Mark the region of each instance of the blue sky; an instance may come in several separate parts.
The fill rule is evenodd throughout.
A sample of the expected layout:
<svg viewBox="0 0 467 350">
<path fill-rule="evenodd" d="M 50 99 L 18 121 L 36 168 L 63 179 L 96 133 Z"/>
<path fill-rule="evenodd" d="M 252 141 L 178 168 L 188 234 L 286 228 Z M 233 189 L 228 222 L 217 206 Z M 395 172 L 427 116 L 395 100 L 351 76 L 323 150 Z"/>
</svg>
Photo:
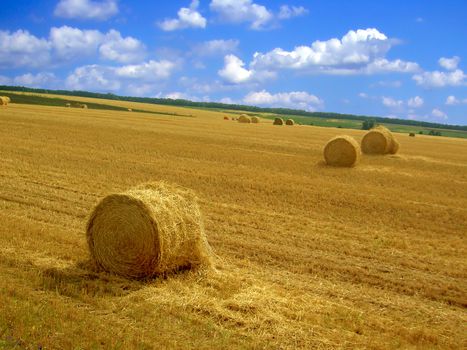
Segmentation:
<svg viewBox="0 0 467 350">
<path fill-rule="evenodd" d="M 155 1 L 99 0 L 53 0 L 35 1 L 17 0 L 3 3 L 0 15 L 0 84 L 61 89 L 75 89 L 138 96 L 181 98 L 199 101 L 216 101 L 271 107 L 285 107 L 309 110 L 384 116 L 467 125 L 467 0 L 430 1 L 426 0 L 396 1 L 330 0 L 322 1 L 287 0 L 279 1 L 245 0 Z"/>
</svg>

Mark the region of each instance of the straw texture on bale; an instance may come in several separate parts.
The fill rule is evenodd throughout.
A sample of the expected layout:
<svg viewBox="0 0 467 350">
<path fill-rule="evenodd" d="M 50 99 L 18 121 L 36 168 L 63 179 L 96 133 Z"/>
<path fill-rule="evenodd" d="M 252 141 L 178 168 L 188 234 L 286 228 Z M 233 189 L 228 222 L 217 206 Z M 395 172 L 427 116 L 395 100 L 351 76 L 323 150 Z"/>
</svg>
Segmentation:
<svg viewBox="0 0 467 350">
<path fill-rule="evenodd" d="M 353 138 L 346 135 L 338 136 L 331 139 L 326 145 L 324 149 L 324 157 L 327 164 L 332 166 L 351 167 L 355 166 L 358 162 L 360 158 L 361 154 L 361 150 L 359 145 L 357 141 Z"/>
<path fill-rule="evenodd" d="M 284 124 L 284 120 L 281 118 L 275 118 L 273 124 L 274 125 L 282 125 Z"/>
<path fill-rule="evenodd" d="M 249 117 L 246 115 L 241 115 L 238 119 L 239 122 L 242 123 L 251 123 L 251 121 L 250 117 Z"/>
<path fill-rule="evenodd" d="M 294 125 L 295 123 L 293 119 L 287 119 L 285 124 L 288 125 Z"/>
<path fill-rule="evenodd" d="M 393 137 L 391 133 L 386 127 L 379 126 L 368 131 L 364 136 L 362 140 L 361 146 L 363 153 L 370 154 L 385 154 L 389 153 L 392 149 Z"/>
<path fill-rule="evenodd" d="M 259 123 L 259 118 L 255 116 L 254 116 L 252 117 L 251 118 L 251 122 L 254 123 Z"/>
<path fill-rule="evenodd" d="M 391 148 L 389 152 L 391 154 L 396 154 L 399 150 L 400 146 L 399 142 L 395 139 L 394 138 L 392 139 Z"/>
<path fill-rule="evenodd" d="M 106 271 L 130 278 L 151 277 L 184 268 L 195 268 L 211 265 L 211 250 L 206 238 L 202 220 L 196 197 L 190 190 L 162 182 L 143 184 L 122 194 L 113 194 L 103 198 L 91 213 L 87 226 L 87 241 L 92 258 L 98 267 Z"/>
</svg>

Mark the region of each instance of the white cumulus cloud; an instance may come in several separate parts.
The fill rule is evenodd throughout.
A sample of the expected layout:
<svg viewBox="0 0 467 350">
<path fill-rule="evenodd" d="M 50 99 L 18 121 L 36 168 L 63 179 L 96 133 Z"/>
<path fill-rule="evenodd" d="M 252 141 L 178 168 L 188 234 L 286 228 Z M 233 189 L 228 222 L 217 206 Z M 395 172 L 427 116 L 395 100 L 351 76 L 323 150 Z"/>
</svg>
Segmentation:
<svg viewBox="0 0 467 350">
<path fill-rule="evenodd" d="M 0 67 L 5 68 L 29 66 L 30 67 L 40 67 L 46 65 L 50 60 L 50 52 L 51 44 L 48 40 L 39 38 L 31 34 L 26 30 L 18 30 L 14 32 L 4 31 L 0 31 Z"/>
<path fill-rule="evenodd" d="M 455 69 L 457 70 L 447 72 L 435 71 L 430 71 L 417 74 L 412 77 L 416 84 L 421 86 L 428 87 L 435 87 L 456 86 L 467 85 L 467 75 L 460 69 Z"/>
<path fill-rule="evenodd" d="M 448 118 L 447 114 L 440 110 L 441 109 L 436 108 L 432 110 L 432 116 L 438 119 L 442 119 L 444 120 L 448 119 Z"/>
<path fill-rule="evenodd" d="M 165 31 L 171 31 L 189 28 L 205 28 L 207 21 L 197 10 L 199 4 L 199 0 L 193 0 L 189 8 L 183 7 L 177 12 L 178 18 L 172 19 L 166 19 L 158 24 L 161 29 Z"/>
<path fill-rule="evenodd" d="M 113 69 L 118 77 L 133 79 L 140 79 L 150 81 L 164 79 L 169 78 L 176 67 L 176 64 L 170 61 L 166 60 L 154 61 L 156 60 L 150 60 L 150 61 L 135 65 L 128 65 L 116 68 Z"/>
<path fill-rule="evenodd" d="M 158 61 L 150 60 L 150 61 L 135 65 L 127 65 L 118 67 L 114 67 L 98 65 L 88 65 L 76 68 L 66 79 L 66 84 L 68 88 L 76 90 L 120 91 L 128 86 L 134 88 L 135 84 L 150 86 L 148 84 L 160 82 L 169 78 L 177 67 L 175 63 L 165 60 Z"/>
<path fill-rule="evenodd" d="M 251 92 L 244 97 L 243 102 L 250 105 L 273 107 L 280 107 L 306 110 L 313 111 L 323 106 L 323 101 L 318 97 L 304 91 L 282 92 L 273 94 L 265 90 L 261 90 L 263 91 Z"/>
<path fill-rule="evenodd" d="M 244 62 L 235 55 L 227 55 L 224 59 L 224 68 L 218 71 L 219 76 L 228 82 L 233 83 L 243 83 L 247 82 L 251 79 L 253 75 L 253 71 L 244 68 Z"/>
<path fill-rule="evenodd" d="M 419 71 L 420 69 L 419 65 L 415 62 L 405 61 L 398 59 L 391 61 L 384 58 L 379 58 L 381 59 L 376 59 L 368 65 L 364 71 L 369 74 L 377 73 L 390 72 L 409 73 L 413 73 Z"/>
<path fill-rule="evenodd" d="M 453 56 L 455 57 L 449 58 L 441 57 L 438 62 L 440 66 L 446 69 L 447 70 L 453 70 L 457 69 L 460 59 L 458 56 Z"/>
<path fill-rule="evenodd" d="M 116 0 L 93 1 L 91 0 L 60 0 L 54 11 L 55 16 L 66 18 L 75 19 L 104 20 L 106 20 L 118 13 L 118 6 Z"/>
<path fill-rule="evenodd" d="M 282 5 L 279 12 L 278 17 L 280 19 L 289 19 L 295 17 L 302 16 L 308 14 L 308 10 L 302 6 L 298 6 L 298 7 L 294 6 Z"/>
<path fill-rule="evenodd" d="M 467 98 L 461 99 L 459 99 L 452 95 L 451 95 L 447 97 L 445 104 L 448 105 L 454 105 L 467 104 Z"/>
<path fill-rule="evenodd" d="M 70 60 L 77 57 L 90 56 L 96 54 L 99 46 L 103 41 L 105 35 L 97 30 L 83 30 L 67 26 L 63 26 L 58 28 L 56 27 L 51 28 L 50 33 L 50 40 L 55 56 L 64 60 Z"/>
<path fill-rule="evenodd" d="M 317 73 L 338 74 L 371 74 L 383 72 L 416 72 L 419 68 L 417 63 L 399 60 L 389 61 L 384 57 L 394 43 L 384 34 L 373 28 L 363 30 L 351 30 L 340 39 L 335 38 L 324 41 L 315 41 L 309 46 L 298 46 L 291 51 L 287 51 L 281 48 L 276 48 L 266 53 L 255 53 L 250 67 L 258 70 L 267 69 L 289 69 L 309 71 Z"/>
<path fill-rule="evenodd" d="M 127 37 L 123 38 L 119 32 L 115 30 L 110 30 L 107 34 L 105 39 L 99 49 L 100 56 L 105 59 L 122 63 L 138 62 L 144 59 L 146 55 L 146 49 L 144 44 L 138 40 L 132 37 Z"/>
<path fill-rule="evenodd" d="M 417 96 L 410 98 L 407 103 L 409 107 L 414 108 L 418 108 L 422 106 L 423 106 L 424 102 L 423 98 L 419 97 L 420 96 Z"/>
<path fill-rule="evenodd" d="M 57 77 L 53 73 L 45 72 L 41 72 L 36 74 L 27 73 L 22 75 L 16 76 L 13 80 L 14 84 L 17 85 L 29 87 L 50 87 L 58 81 Z"/>
<path fill-rule="evenodd" d="M 406 101 L 398 99 L 395 99 L 391 97 L 384 96 L 380 98 L 383 105 L 392 109 L 399 110 L 403 110 L 407 107 L 414 109 L 415 108 L 419 108 L 423 106 L 424 104 L 424 99 L 419 96 L 412 97 L 410 98 Z"/>
<path fill-rule="evenodd" d="M 210 7 L 211 11 L 217 13 L 223 21 L 234 23 L 242 23 L 246 22 L 250 23 L 250 28 L 257 30 L 262 29 L 273 20 L 274 16 L 272 12 L 262 5 L 258 5 L 251 0 L 211 0 Z"/>
<path fill-rule="evenodd" d="M 37 68 L 42 67 L 49 67 L 54 65 L 67 63 L 88 57 L 97 57 L 122 63 L 129 63 L 143 60 L 146 54 L 145 46 L 137 39 L 130 37 L 122 37 L 118 31 L 114 30 L 104 33 L 97 30 L 87 30 L 66 26 L 60 27 L 51 27 L 48 39 L 39 38 L 24 30 L 19 30 L 15 32 L 0 31 L 0 68 L 23 67 Z"/>
<path fill-rule="evenodd" d="M 121 82 L 115 77 L 115 73 L 111 67 L 96 65 L 87 65 L 75 69 L 73 73 L 68 76 L 66 80 L 66 84 L 67 88 L 75 90 L 83 90 L 112 91 L 118 91 L 121 87 Z"/>
<path fill-rule="evenodd" d="M 401 100 L 397 100 L 393 98 L 389 97 L 382 97 L 382 102 L 384 106 L 392 108 L 398 108 L 403 106 L 404 104 L 405 103 Z"/>
</svg>

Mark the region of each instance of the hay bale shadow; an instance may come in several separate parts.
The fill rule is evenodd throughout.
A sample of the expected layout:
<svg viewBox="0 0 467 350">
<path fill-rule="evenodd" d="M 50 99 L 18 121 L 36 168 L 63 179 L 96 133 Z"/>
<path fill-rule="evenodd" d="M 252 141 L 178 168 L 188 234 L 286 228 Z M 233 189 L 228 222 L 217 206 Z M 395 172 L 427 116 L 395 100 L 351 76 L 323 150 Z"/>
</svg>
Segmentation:
<svg viewBox="0 0 467 350">
<path fill-rule="evenodd" d="M 143 281 L 130 280 L 101 271 L 89 260 L 79 262 L 74 266 L 62 269 L 54 267 L 45 269 L 41 273 L 41 277 L 42 289 L 55 292 L 61 295 L 74 298 L 91 297 L 120 297 L 141 289 L 144 285 Z"/>
</svg>

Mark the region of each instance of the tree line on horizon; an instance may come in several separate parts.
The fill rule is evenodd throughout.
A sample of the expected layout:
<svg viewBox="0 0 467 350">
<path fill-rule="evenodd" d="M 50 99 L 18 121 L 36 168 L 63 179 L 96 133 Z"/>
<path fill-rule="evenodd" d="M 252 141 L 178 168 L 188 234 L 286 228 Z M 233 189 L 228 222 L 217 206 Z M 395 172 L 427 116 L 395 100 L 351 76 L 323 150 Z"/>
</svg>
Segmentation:
<svg viewBox="0 0 467 350">
<path fill-rule="evenodd" d="M 156 104 L 187 107 L 236 110 L 257 113 L 269 113 L 293 116 L 315 117 L 327 119 L 356 120 L 364 122 L 373 121 L 392 124 L 417 126 L 421 127 L 467 131 L 467 126 L 443 124 L 421 121 L 382 117 L 347 114 L 328 112 L 310 112 L 301 110 L 286 108 L 276 108 L 260 107 L 237 104 L 229 104 L 217 102 L 198 102 L 181 99 L 143 97 L 121 96 L 111 93 L 99 93 L 84 91 L 55 90 L 31 88 L 19 86 L 12 86 L 0 85 L 0 90 L 10 91 L 25 92 L 85 97 L 135 102 Z"/>
</svg>

